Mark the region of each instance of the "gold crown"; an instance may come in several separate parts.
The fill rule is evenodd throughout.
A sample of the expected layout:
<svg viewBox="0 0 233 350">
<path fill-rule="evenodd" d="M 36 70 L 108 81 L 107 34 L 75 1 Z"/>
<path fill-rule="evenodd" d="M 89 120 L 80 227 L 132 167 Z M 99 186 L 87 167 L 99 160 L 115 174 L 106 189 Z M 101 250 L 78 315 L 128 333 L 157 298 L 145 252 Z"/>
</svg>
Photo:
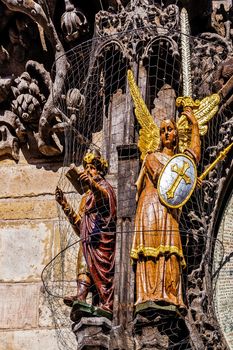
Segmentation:
<svg viewBox="0 0 233 350">
<path fill-rule="evenodd" d="M 107 173 L 108 169 L 108 162 L 103 158 L 94 154 L 94 153 L 89 152 L 84 156 L 83 160 L 84 166 L 84 168 L 86 164 L 96 163 L 95 162 L 99 163 L 99 167 L 97 164 L 98 171 L 99 169 L 103 174 L 104 176 Z"/>
</svg>

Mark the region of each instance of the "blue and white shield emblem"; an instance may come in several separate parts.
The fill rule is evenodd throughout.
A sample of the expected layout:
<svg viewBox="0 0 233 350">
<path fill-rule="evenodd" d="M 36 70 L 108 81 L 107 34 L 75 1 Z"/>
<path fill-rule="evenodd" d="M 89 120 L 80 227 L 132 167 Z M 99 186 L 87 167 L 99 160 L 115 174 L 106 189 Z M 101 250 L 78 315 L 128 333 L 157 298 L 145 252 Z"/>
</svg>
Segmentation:
<svg viewBox="0 0 233 350">
<path fill-rule="evenodd" d="M 166 206 L 172 208 L 178 208 L 184 205 L 188 200 L 192 194 L 195 188 L 197 180 L 197 171 L 196 166 L 194 162 L 190 157 L 185 154 L 177 154 L 170 159 L 164 167 L 159 177 L 158 182 L 158 192 L 161 202 Z"/>
</svg>

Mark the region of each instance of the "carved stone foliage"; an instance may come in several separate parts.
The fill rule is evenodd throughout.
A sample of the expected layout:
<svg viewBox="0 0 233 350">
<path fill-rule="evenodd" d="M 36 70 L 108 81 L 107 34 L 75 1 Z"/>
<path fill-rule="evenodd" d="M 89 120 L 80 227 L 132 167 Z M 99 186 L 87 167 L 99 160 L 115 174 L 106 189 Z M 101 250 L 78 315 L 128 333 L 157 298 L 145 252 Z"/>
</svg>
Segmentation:
<svg viewBox="0 0 233 350">
<path fill-rule="evenodd" d="M 226 10 L 224 4 L 220 4 L 220 6 L 215 8 L 212 13 L 212 24 L 217 33 L 225 38 L 230 41 L 232 39 L 233 33 L 233 7 L 230 7 L 229 10 Z"/>
<path fill-rule="evenodd" d="M 68 63 L 64 48 L 69 42 L 69 48 L 77 44 L 78 40 L 82 40 L 83 35 L 87 35 L 89 29 L 86 17 L 82 10 L 74 5 L 71 1 L 67 0 L 61 3 L 54 2 L 44 3 L 12 0 L 2 0 L 0 4 L 0 31 L 1 35 L 0 46 L 0 109 L 5 117 L 9 115 L 8 111 L 14 112 L 17 126 L 12 126 L 18 144 L 28 142 L 28 133 L 32 133 L 40 155 L 53 156 L 62 154 L 64 141 L 64 129 L 69 121 L 69 116 L 65 116 L 54 107 L 61 96 L 68 67 Z M 56 12 L 61 14 L 60 22 L 55 19 Z M 9 144 L 5 153 L 12 156 L 16 152 L 9 152 Z M 55 59 L 52 79 L 50 73 Z M 1 155 L 4 155 L 4 146 L 1 151 Z M 73 103 L 68 101 L 67 107 Z"/>
<path fill-rule="evenodd" d="M 17 119 L 15 114 L 11 112 L 6 110 L 2 116 L 0 113 L 0 156 L 11 156 L 14 160 L 18 161 L 19 157 L 19 140 L 16 134 L 17 124 Z"/>
<path fill-rule="evenodd" d="M 61 28 L 65 36 L 65 39 L 69 42 L 73 41 L 77 39 L 89 30 L 88 25 L 88 23 L 86 17 L 82 11 L 78 8 L 73 5 L 69 0 L 65 0 L 65 11 L 62 16 L 61 19 Z"/>
<path fill-rule="evenodd" d="M 15 79 L 9 78 L 1 79 L 1 101 L 6 108 L 2 118 L 1 124 L 7 125 L 11 125 L 10 129 L 14 135 L 14 145 L 16 141 L 18 146 L 29 142 L 28 133 L 32 136 L 39 150 L 41 144 L 44 140 L 40 133 L 40 127 L 42 112 L 52 88 L 52 82 L 49 71 L 48 73 L 43 65 L 35 61 L 28 61 L 26 65 L 25 70 L 20 76 Z M 59 136 L 64 132 L 64 128 L 70 125 L 75 125 L 76 119 L 75 113 L 79 113 L 84 103 L 82 96 L 77 88 L 68 91 L 67 98 L 67 105 L 68 111 L 67 116 L 63 116 L 59 110 L 54 111 L 52 116 L 47 120 L 46 129 L 48 145 L 52 146 L 62 153 L 62 145 Z M 11 154 L 14 159 L 18 160 L 13 149 L 9 153 L 9 143 L 6 149 L 7 155 Z M 2 150 L 1 155 L 4 155 L 4 148 L 2 144 Z M 14 115 L 14 122 L 11 120 Z M 6 136 L 8 138 L 8 132 Z"/>
<path fill-rule="evenodd" d="M 193 38 L 192 61 L 192 78 L 194 89 L 194 93 L 199 99 L 212 93 L 212 85 L 216 78 L 217 71 L 219 70 L 219 65 L 228 58 L 232 55 L 232 47 L 230 43 L 224 38 L 217 34 L 213 33 L 202 33 L 199 37 Z"/>
</svg>

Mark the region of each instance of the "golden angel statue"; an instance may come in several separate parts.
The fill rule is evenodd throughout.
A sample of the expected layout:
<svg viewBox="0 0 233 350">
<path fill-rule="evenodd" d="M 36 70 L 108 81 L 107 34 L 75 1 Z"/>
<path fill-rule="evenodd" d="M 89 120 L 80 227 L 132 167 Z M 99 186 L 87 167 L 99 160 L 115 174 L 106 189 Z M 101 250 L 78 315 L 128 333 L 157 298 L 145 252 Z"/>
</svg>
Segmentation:
<svg viewBox="0 0 233 350">
<path fill-rule="evenodd" d="M 167 197 L 175 201 L 176 192 L 181 193 L 179 189 L 188 186 L 195 185 L 195 178 L 188 169 L 199 162 L 201 154 L 200 134 L 204 134 L 207 130 L 207 122 L 216 113 L 219 100 L 217 95 L 202 100 L 194 110 L 189 107 L 185 107 L 177 123 L 172 119 L 166 119 L 161 122 L 160 129 L 156 124 L 140 94 L 139 90 L 134 80 L 133 73 L 129 69 L 128 78 L 130 90 L 135 106 L 135 115 L 141 127 L 138 145 L 141 154 L 142 164 L 137 183 L 137 207 L 134 232 L 131 253 L 131 257 L 136 267 L 136 313 L 151 307 L 160 308 L 181 309 L 185 307 L 182 295 L 182 286 L 181 282 L 182 270 L 186 266 L 179 229 L 180 205 L 165 204 L 159 193 L 159 182 L 165 167 L 171 159 L 178 159 L 171 167 L 171 175 L 167 180 L 168 184 Z M 179 165 L 179 159 L 173 155 L 179 153 L 180 158 L 186 158 L 183 162 L 184 166 Z"/>
</svg>

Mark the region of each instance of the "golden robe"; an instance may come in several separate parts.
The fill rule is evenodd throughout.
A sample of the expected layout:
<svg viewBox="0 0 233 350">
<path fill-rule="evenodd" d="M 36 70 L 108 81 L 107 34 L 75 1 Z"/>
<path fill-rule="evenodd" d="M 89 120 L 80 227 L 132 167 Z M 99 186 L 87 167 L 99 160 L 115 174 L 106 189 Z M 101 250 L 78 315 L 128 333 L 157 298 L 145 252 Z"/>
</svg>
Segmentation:
<svg viewBox="0 0 233 350">
<path fill-rule="evenodd" d="M 135 229 L 131 253 L 131 257 L 136 264 L 136 305 L 142 303 L 149 301 L 153 301 L 163 305 L 172 304 L 180 307 L 184 306 L 182 295 L 181 272 L 182 266 L 185 267 L 185 263 L 179 230 L 179 209 L 169 209 L 160 202 L 157 190 L 157 183 L 160 172 L 170 157 L 162 153 L 156 152 L 147 155 L 141 169 L 138 182 L 138 194 L 139 198 L 135 220 Z"/>
</svg>

